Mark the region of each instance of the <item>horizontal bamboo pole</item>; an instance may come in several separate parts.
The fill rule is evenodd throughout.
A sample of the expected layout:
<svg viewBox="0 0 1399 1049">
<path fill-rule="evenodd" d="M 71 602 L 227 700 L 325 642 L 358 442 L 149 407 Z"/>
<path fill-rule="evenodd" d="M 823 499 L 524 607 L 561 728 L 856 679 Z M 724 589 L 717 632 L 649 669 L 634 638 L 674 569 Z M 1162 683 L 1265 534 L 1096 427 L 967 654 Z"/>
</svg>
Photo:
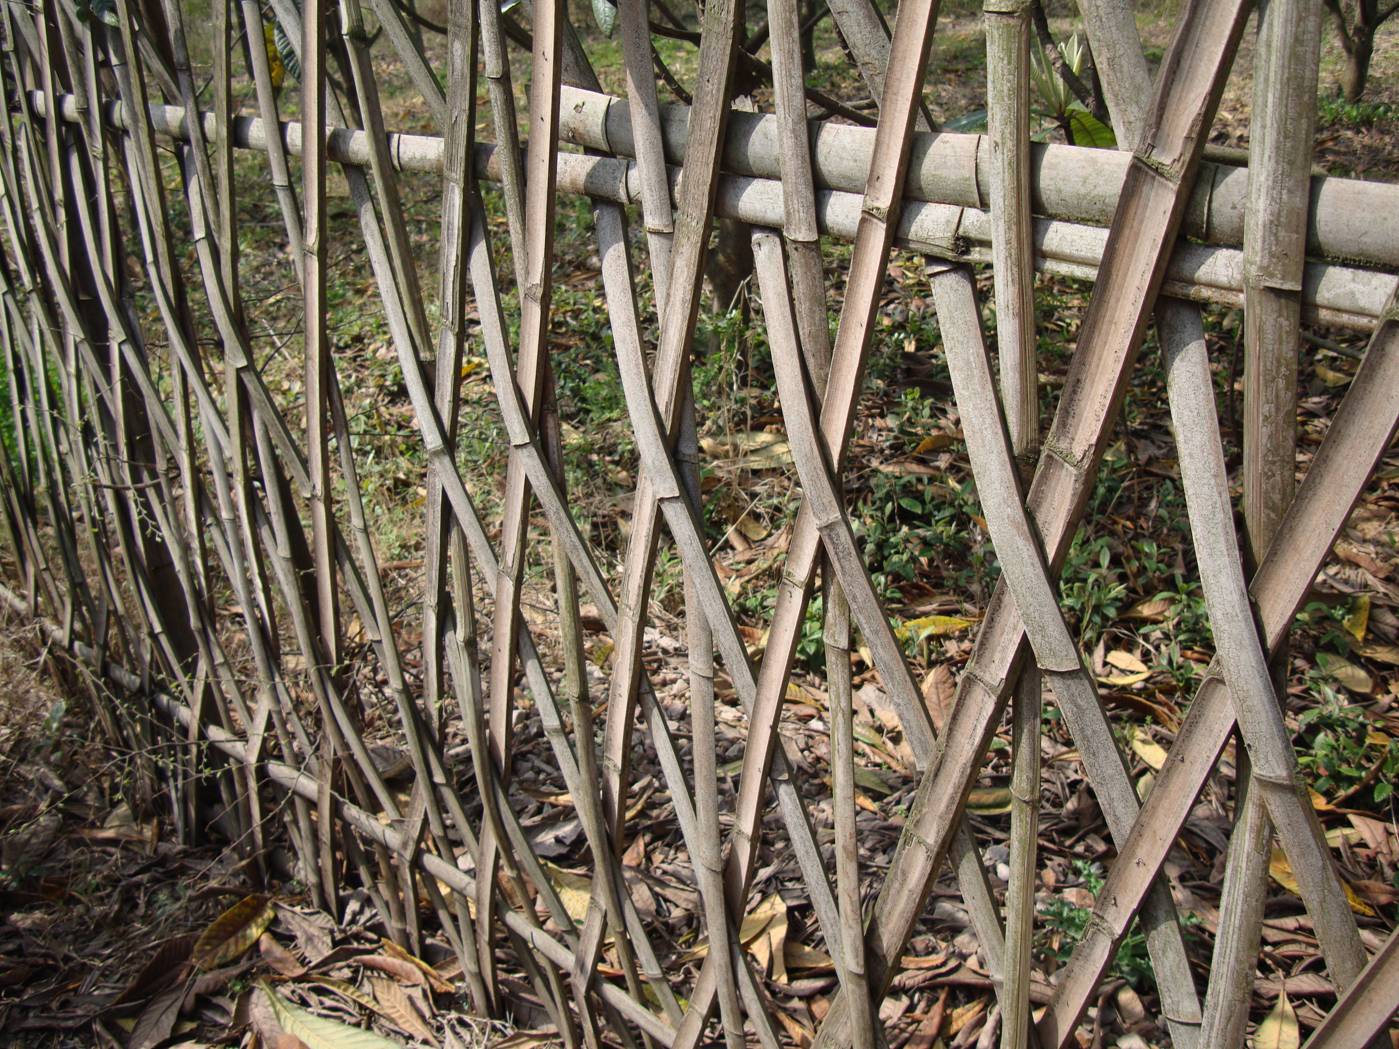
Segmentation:
<svg viewBox="0 0 1399 1049">
<path fill-rule="evenodd" d="M 1399 267 L 1399 185 L 1320 175 L 1312 179 L 1307 252 L 1314 255 L 1391 269 Z M 1031 205 L 1035 215 L 1098 226 L 1110 224 L 1131 159 L 1129 152 L 1052 144 L 1033 144 L 1030 157 Z M 941 132 L 914 134 L 906 192 L 909 199 L 985 209 L 991 197 L 991 143 L 986 135 Z M 1214 245 L 1241 246 L 1249 182 L 1247 167 L 1203 162 L 1182 226 L 1182 236 Z M 820 188 L 859 193 L 865 188 L 876 129 L 815 120 L 810 123 L 815 181 Z M 591 91 L 571 90 L 564 99 L 571 118 L 564 127 L 568 142 L 630 158 L 636 154 L 626 101 Z M 729 126 L 724 162 L 726 171 L 763 178 L 780 178 L 779 128 L 776 115 L 735 112 Z M 688 109 L 680 105 L 661 109 L 663 139 L 668 162 L 682 163 L 686 153 Z"/>
<path fill-rule="evenodd" d="M 474 898 L 476 881 L 448 860 L 425 849 L 418 849 L 399 831 L 376 815 L 336 795 L 331 800 L 341 818 L 365 837 L 414 863 L 425 873 L 467 901 Z M 68 635 L 59 625 L 41 617 L 32 620 L 49 642 L 117 687 L 151 700 L 156 707 L 188 731 L 195 718 L 188 706 L 164 691 L 151 691 L 139 676 L 120 665 L 102 658 L 91 646 Z M 596 988 L 605 1000 L 661 1045 L 670 1046 L 676 1032 L 620 987 L 599 978 Z M 566 969 L 573 962 L 573 949 L 508 908 L 502 915 L 502 921 L 550 962 Z M 317 778 L 294 766 L 271 758 L 256 761 L 270 784 L 314 803 L 320 798 Z M 245 765 L 249 763 L 249 748 L 243 739 L 215 724 L 199 723 L 198 730 L 217 750 Z M 32 611 L 26 599 L 0 582 L 0 601 L 22 616 L 31 617 Z"/>
<path fill-rule="evenodd" d="M 1394 275 L 1332 262 L 1310 261 L 1305 269 L 1302 294 L 1304 314 L 1311 321 L 1358 330 L 1370 331 L 1399 280 Z M 914 200 L 904 208 L 895 242 L 908 249 L 933 256 L 975 262 L 990 262 L 991 224 L 989 213 L 970 203 Z M 1244 267 L 1241 249 L 1183 242 L 1174 250 L 1162 292 L 1173 297 L 1234 307 L 1243 305 Z M 1045 273 L 1094 280 L 1109 230 L 1094 225 L 1051 218 L 1035 219 L 1035 267 Z M 559 152 L 557 178 L 560 191 L 632 205 L 640 200 L 640 177 L 634 162 L 615 156 L 592 156 Z M 626 125 L 614 115 L 626 104 L 592 92 L 566 88 L 564 136 L 605 149 L 630 147 Z M 784 212 L 781 182 L 774 178 L 730 174 L 720 182 L 717 213 L 756 225 L 782 228 Z M 829 189 L 817 194 L 818 222 L 826 235 L 851 240 L 859 221 L 861 193 Z M 391 159 L 401 171 L 438 172 L 443 161 L 441 138 L 391 132 L 388 136 Z M 328 132 L 328 158 L 351 166 L 369 163 L 369 138 L 365 131 L 341 128 Z M 264 121 L 244 116 L 232 121 L 229 135 L 236 147 L 260 151 L 268 148 Z M 189 138 L 184 109 L 153 104 L 151 118 L 158 134 L 183 141 Z M 735 151 L 734 141 L 759 142 L 763 117 L 736 113 L 738 130 L 730 135 L 729 154 Z M 1399 187 L 1328 178 L 1328 200 L 1361 187 L 1360 192 L 1393 191 L 1399 209 Z M 925 194 L 944 185 L 953 187 L 941 195 L 956 196 L 951 180 L 928 172 L 928 145 L 925 141 L 918 191 Z M 477 145 L 475 163 L 487 179 L 498 179 L 499 167 L 494 145 Z M 299 156 L 303 145 L 300 123 L 283 123 L 282 134 L 287 151 Z M 103 118 L 115 129 L 127 128 L 121 103 L 107 102 Z M 63 95 L 58 109 L 64 120 L 77 121 L 80 113 L 72 96 Z M 820 125 L 816 135 L 818 144 L 835 132 L 865 130 L 846 126 Z M 1118 155 L 1112 151 L 1046 146 L 1110 159 Z M 46 98 L 37 90 L 29 96 L 37 114 L 47 116 Z M 823 177 L 819 156 L 834 151 L 829 143 L 817 152 L 818 180 L 831 181 L 829 162 Z M 1390 213 L 1377 212 L 1374 225 L 1383 228 L 1390 220 Z M 1047 167 L 1042 153 L 1036 170 L 1042 174 Z M 980 136 L 928 136 L 974 140 Z M 1216 214 L 1213 228 L 1228 227 Z M 669 170 L 673 187 L 680 169 Z M 212 115 L 204 114 L 205 126 L 212 128 Z M 1399 248 L 1399 231 L 1389 248 Z M 968 158 L 967 171 L 977 166 Z"/>
<path fill-rule="evenodd" d="M 1399 184 L 1317 175 L 1311 179 L 1307 249 L 1309 255 L 1389 269 L 1399 268 Z M 1031 152 L 1032 210 L 1038 216 L 1097 226 L 1110 224 L 1131 157 L 1127 152 L 1053 144 L 1033 144 Z M 985 209 L 990 199 L 990 142 L 984 135 L 945 133 L 915 133 L 906 193 L 913 200 Z M 1247 167 L 1204 162 L 1181 229 L 1185 237 L 1218 246 L 1242 246 L 1249 177 Z M 636 148 L 627 101 L 605 94 L 564 86 L 561 137 L 566 142 L 614 155 L 635 158 Z M 864 189 L 875 129 L 815 120 L 810 124 L 815 182 L 819 188 L 858 193 Z M 725 143 L 724 170 L 730 173 L 768 179 L 781 178 L 777 116 L 735 111 Z M 402 170 L 441 170 L 442 140 L 433 136 L 391 133 L 389 150 Z M 688 107 L 661 106 L 661 125 L 667 160 L 678 165 L 685 160 L 688 131 Z M 352 163 L 368 163 L 368 145 L 357 141 L 358 131 L 335 132 L 347 154 L 337 157 L 333 138 L 331 156 Z M 157 129 L 179 136 L 184 112 L 176 107 L 151 107 L 169 111 L 156 119 Z M 249 145 L 257 149 L 262 130 L 249 127 Z M 234 139 L 249 118 L 235 120 Z M 299 142 L 299 127 L 293 123 L 291 135 Z M 64 100 L 64 115 L 68 120 L 71 102 Z M 108 103 L 110 120 L 118 103 Z"/>
</svg>

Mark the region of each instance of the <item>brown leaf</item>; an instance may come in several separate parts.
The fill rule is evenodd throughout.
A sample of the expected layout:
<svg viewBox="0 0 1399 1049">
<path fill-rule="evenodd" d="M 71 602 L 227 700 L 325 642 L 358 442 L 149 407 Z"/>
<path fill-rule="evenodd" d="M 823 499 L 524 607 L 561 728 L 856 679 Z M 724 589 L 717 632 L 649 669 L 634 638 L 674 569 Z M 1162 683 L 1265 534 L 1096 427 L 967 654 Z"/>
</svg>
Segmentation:
<svg viewBox="0 0 1399 1049">
<path fill-rule="evenodd" d="M 298 948 L 309 965 L 314 965 L 332 951 L 334 945 L 333 938 L 335 923 L 328 915 L 314 911 L 309 913 L 278 903 L 276 907 L 279 920 L 286 925 L 296 940 Z"/>
<path fill-rule="evenodd" d="M 259 950 L 264 960 L 281 975 L 293 978 L 304 975 L 306 968 L 294 955 L 280 944 L 270 933 L 264 932 L 258 940 Z"/>
<path fill-rule="evenodd" d="M 385 1016 L 412 1037 L 435 1045 L 439 1044 L 433 1033 L 399 984 L 392 980 L 381 977 L 370 977 L 369 982 L 376 1000 Z"/>
<path fill-rule="evenodd" d="M 430 986 L 439 993 L 448 994 L 453 993 L 453 987 L 435 968 L 390 940 L 381 937 L 381 944 L 386 954 L 406 961 L 415 966 L 426 978 Z"/>
<path fill-rule="evenodd" d="M 108 1008 L 114 1010 L 145 1000 L 177 979 L 181 979 L 196 939 L 195 934 L 187 934 L 163 941 L 153 956 Z"/>
<path fill-rule="evenodd" d="M 426 975 L 410 962 L 404 959 L 384 954 L 362 955 L 354 959 L 361 966 L 383 972 L 408 985 L 425 986 L 428 981 Z"/>
<path fill-rule="evenodd" d="M 250 895 L 231 907 L 212 922 L 200 936 L 192 951 L 192 961 L 197 968 L 206 971 L 220 966 L 236 958 L 253 945 L 271 923 L 276 913 L 266 895 Z"/>
<path fill-rule="evenodd" d="M 956 685 L 952 672 L 946 663 L 940 663 L 929 672 L 922 684 L 922 693 L 937 732 L 941 734 L 952 713 L 956 697 Z"/>
<path fill-rule="evenodd" d="M 173 1033 L 185 995 L 185 989 L 182 984 L 170 988 L 153 998 L 139 1016 L 127 1042 L 127 1049 L 149 1049 L 169 1039 Z"/>
</svg>

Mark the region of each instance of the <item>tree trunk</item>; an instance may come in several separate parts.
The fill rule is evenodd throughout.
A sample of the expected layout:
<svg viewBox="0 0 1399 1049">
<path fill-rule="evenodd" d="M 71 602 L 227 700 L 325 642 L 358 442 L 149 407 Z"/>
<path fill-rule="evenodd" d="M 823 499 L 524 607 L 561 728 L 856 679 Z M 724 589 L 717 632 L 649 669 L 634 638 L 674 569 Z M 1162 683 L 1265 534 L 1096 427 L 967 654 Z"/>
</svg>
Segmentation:
<svg viewBox="0 0 1399 1049">
<path fill-rule="evenodd" d="M 1349 102 L 1357 102 L 1362 96 L 1366 86 L 1373 52 L 1375 27 L 1371 25 L 1356 25 L 1352 31 L 1353 44 L 1346 52 L 1346 60 L 1341 75 L 1341 86 L 1344 97 Z"/>
</svg>

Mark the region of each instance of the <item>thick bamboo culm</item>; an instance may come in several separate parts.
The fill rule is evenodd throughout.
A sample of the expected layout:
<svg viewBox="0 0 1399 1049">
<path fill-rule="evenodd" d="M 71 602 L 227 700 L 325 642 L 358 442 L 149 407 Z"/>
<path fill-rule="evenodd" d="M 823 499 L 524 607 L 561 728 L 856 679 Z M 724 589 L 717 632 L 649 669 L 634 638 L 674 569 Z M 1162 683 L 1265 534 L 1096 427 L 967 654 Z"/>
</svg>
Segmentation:
<svg viewBox="0 0 1399 1049">
<path fill-rule="evenodd" d="M 1031 142 L 1035 0 L 986 0 L 987 134 L 934 133 L 928 96 L 938 0 L 901 0 L 891 25 L 872 0 L 831 4 L 865 109 L 812 90 L 798 0 L 769 0 L 760 34 L 738 0 L 699 4 L 697 68 L 686 105 L 661 105 L 662 82 L 687 97 L 655 48 L 648 0 L 615 4 L 626 98 L 604 94 L 562 0 L 531 0 L 524 21 L 492 0 L 448 2 L 441 54 L 396 0 L 213 0 L 213 68 L 191 65 L 188 14 L 176 0 L 6 0 L 0 7 L 0 361 L 10 428 L 0 455 L 5 605 L 121 696 L 92 688 L 93 708 L 145 804 L 166 797 L 176 834 L 224 833 L 256 882 L 288 856 L 311 901 L 333 913 L 358 889 L 384 934 L 411 951 L 431 940 L 456 957 L 465 1004 L 482 1015 L 528 1010 L 567 1046 L 878 1046 L 890 1043 L 889 995 L 905 986 L 939 876 L 952 873 L 990 1003 L 976 1044 L 1055 1049 L 1086 1043 L 1119 944 L 1139 920 L 1154 975 L 1155 1028 L 1178 1047 L 1243 1044 L 1254 1002 L 1263 894 L 1275 843 L 1287 857 L 1334 996 L 1308 1047 L 1376 1045 L 1399 1004 L 1399 936 L 1354 916 L 1277 700 L 1292 621 L 1399 428 L 1399 186 L 1312 172 L 1321 10 L 1317 0 L 1269 0 L 1259 15 L 1249 167 L 1208 162 L 1205 145 L 1253 5 L 1244 0 L 1186 0 L 1154 82 L 1128 0 L 1080 0 L 1118 150 Z M 1215 648 L 1152 789 L 1142 797 L 1058 587 L 1153 326 L 1200 589 Z M 950 708 L 929 710 L 844 489 L 892 272 L 927 291 L 947 393 L 999 571 Z M 798 484 L 762 645 L 753 649 L 706 520 L 699 320 L 714 227 L 752 256 L 754 315 L 772 359 L 773 403 Z M 636 460 L 618 554 L 604 554 L 570 488 L 578 475 L 560 370 L 556 232 L 566 193 L 590 200 L 590 280 L 610 339 L 584 348 L 591 364 L 610 354 Z M 390 577 L 344 353 L 334 350 L 333 264 L 348 246 L 378 296 L 355 307 L 380 322 L 414 429 L 421 577 Z M 1114 851 L 1084 930 L 1051 983 L 1036 971 L 1044 707 L 1060 712 Z M 1211 967 L 1188 944 L 1166 860 L 1210 777 L 1233 810 Z M 792 1019 L 742 931 L 779 868 L 832 972 L 823 1009 Z M 248 164 L 266 175 L 299 330 L 274 336 L 296 372 L 296 393 L 273 388 L 243 241 Z M 863 849 L 863 796 L 856 702 L 870 688 L 907 745 L 911 803 L 885 856 Z M 1296 421 L 1304 343 L 1359 345 L 1369 343 L 1299 483 Z M 1220 307 L 1241 311 L 1243 536 L 1238 530 L 1205 322 Z M 632 890 L 633 868 L 660 826 L 692 891 L 690 952 Z M 967 801 L 1008 718 L 1010 801 L 1006 884 L 994 879 Z M 784 732 L 797 655 L 819 606 L 826 750 L 815 759 Z M 1036 284 L 1071 277 L 1087 302 L 1062 381 L 1046 396 Z M 543 769 L 578 823 L 569 861 L 590 877 L 583 905 L 533 835 L 530 778 Z M 392 130 L 384 62 L 438 136 Z M 493 432 L 502 473 L 478 490 L 461 457 Z M 412 222 L 426 185 L 441 221 L 426 252 Z M 462 380 L 481 366 L 475 402 L 469 415 Z M 994 339 L 978 288 L 994 288 Z M 890 270 L 896 247 L 923 263 Z M 872 671 L 856 693 L 855 653 Z M 350 204 L 327 201 L 342 176 Z"/>
</svg>

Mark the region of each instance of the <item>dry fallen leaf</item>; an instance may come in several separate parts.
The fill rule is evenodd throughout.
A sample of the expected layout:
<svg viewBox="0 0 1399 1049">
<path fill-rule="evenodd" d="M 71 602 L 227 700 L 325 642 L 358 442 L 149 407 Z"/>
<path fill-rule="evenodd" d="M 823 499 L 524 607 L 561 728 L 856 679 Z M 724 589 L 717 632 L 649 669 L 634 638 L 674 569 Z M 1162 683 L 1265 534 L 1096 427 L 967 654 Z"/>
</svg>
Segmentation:
<svg viewBox="0 0 1399 1049">
<path fill-rule="evenodd" d="M 1343 621 L 1343 626 L 1354 638 L 1357 643 L 1364 643 L 1368 626 L 1371 603 L 1369 594 L 1360 594 L 1355 597 L 1350 611 Z"/>
<path fill-rule="evenodd" d="M 1098 679 L 1104 683 L 1122 687 L 1133 685 L 1145 680 L 1150 676 L 1151 671 L 1137 656 L 1123 650 L 1116 650 L 1106 654 L 1104 658 L 1107 663 L 1123 673 L 1106 675 Z"/>
<path fill-rule="evenodd" d="M 1008 787 L 995 787 L 991 788 L 973 788 L 969 793 L 966 807 L 969 812 L 985 816 L 1008 813 L 1012 805 L 1013 797 Z"/>
<path fill-rule="evenodd" d="M 1325 673 L 1350 691 L 1361 694 L 1368 694 L 1373 691 L 1374 683 L 1370 674 L 1362 668 L 1339 656 L 1330 653 L 1318 652 L 1316 656 L 1318 666 Z"/>
<path fill-rule="evenodd" d="M 705 454 L 715 459 L 735 461 L 741 467 L 751 470 L 781 469 L 792 462 L 790 448 L 786 438 L 779 434 L 762 431 L 744 431 L 735 433 L 724 439 L 707 438 L 700 440 L 701 447 Z"/>
<path fill-rule="evenodd" d="M 1274 881 L 1289 892 L 1300 897 L 1300 888 L 1286 855 L 1281 849 L 1274 847 L 1270 859 L 1269 872 Z M 1343 881 L 1342 885 L 1348 902 L 1352 910 L 1357 914 L 1368 917 L 1375 917 L 1376 911 L 1356 893 L 1349 884 Z"/>
<path fill-rule="evenodd" d="M 936 732 L 941 733 L 952 714 L 956 699 L 956 683 L 952 673 L 946 663 L 940 663 L 929 672 L 922 684 L 922 693 Z"/>
<path fill-rule="evenodd" d="M 299 1038 L 310 1049 L 402 1049 L 400 1044 L 376 1033 L 312 1014 L 282 998 L 266 981 L 258 981 L 258 988 L 271 1004 L 277 1022 L 285 1032 Z"/>
<path fill-rule="evenodd" d="M 238 957 L 254 944 L 272 922 L 276 913 L 268 897 L 264 895 L 251 895 L 244 898 L 217 917 L 200 936 L 191 953 L 192 961 L 197 968 L 204 971 L 216 968 Z"/>
<path fill-rule="evenodd" d="M 1132 731 L 1131 744 L 1132 749 L 1153 771 L 1159 771 L 1164 765 L 1167 759 L 1167 750 L 1152 739 L 1148 733 L 1140 726 L 1134 726 Z"/>
<path fill-rule="evenodd" d="M 541 861 L 544 868 L 550 876 L 560 900 L 569 916 L 576 923 L 585 922 L 592 895 L 592 882 L 587 876 L 558 867 L 545 861 Z"/>
<path fill-rule="evenodd" d="M 1338 388 L 1349 384 L 1353 377 L 1330 368 L 1323 363 L 1317 362 L 1315 366 L 1315 373 L 1327 387 Z"/>
<path fill-rule="evenodd" d="M 378 1003 L 384 1016 L 415 1039 L 428 1042 L 435 1046 L 439 1044 L 437 1039 L 400 985 L 391 979 L 380 977 L 370 977 L 369 982 L 375 999 Z"/>
<path fill-rule="evenodd" d="M 928 637 L 943 636 L 958 633 L 974 625 L 974 621 L 963 617 L 933 614 L 905 621 L 897 627 L 895 631 L 900 640 L 907 642 L 912 641 L 920 641 Z"/>
<path fill-rule="evenodd" d="M 1300 1031 L 1296 1014 L 1285 992 L 1280 996 L 1273 1009 L 1258 1026 L 1254 1041 L 1255 1049 L 1300 1049 Z"/>
</svg>

